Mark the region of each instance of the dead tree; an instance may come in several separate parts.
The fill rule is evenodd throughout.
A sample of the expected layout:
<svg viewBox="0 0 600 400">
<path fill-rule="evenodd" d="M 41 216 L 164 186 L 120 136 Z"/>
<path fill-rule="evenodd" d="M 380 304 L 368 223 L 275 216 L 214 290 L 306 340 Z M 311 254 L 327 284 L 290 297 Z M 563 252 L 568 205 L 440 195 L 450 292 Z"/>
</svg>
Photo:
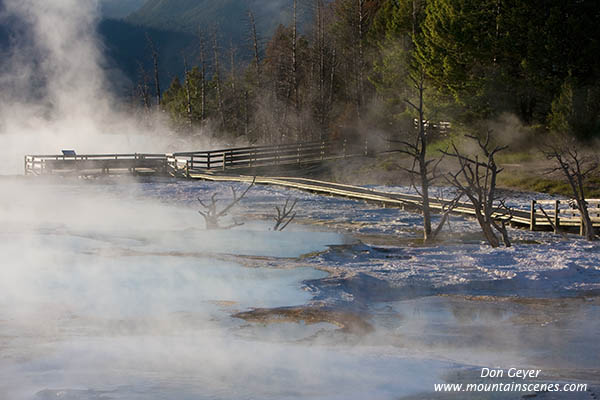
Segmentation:
<svg viewBox="0 0 600 400">
<path fill-rule="evenodd" d="M 205 211 L 198 211 L 203 217 L 205 221 L 207 230 L 220 229 L 230 229 L 234 227 L 244 225 L 234 220 L 233 224 L 225 226 L 221 226 L 219 222 L 220 219 L 228 215 L 228 212 L 244 198 L 250 189 L 254 186 L 256 178 L 254 178 L 252 182 L 239 197 L 234 187 L 231 187 L 233 199 L 229 204 L 219 211 L 217 208 L 218 201 L 216 192 L 211 195 L 210 203 L 198 198 L 199 203 L 205 208 Z"/>
<path fill-rule="evenodd" d="M 450 215 L 454 210 L 457 206 L 463 194 L 459 194 L 455 196 L 452 200 L 448 201 L 444 200 L 441 194 L 437 197 L 442 203 L 442 215 L 437 227 L 432 233 L 431 236 L 434 239 L 440 234 L 442 229 L 447 222 L 449 226 L 449 219 Z"/>
<path fill-rule="evenodd" d="M 596 157 L 587 155 L 578 150 L 574 142 L 570 140 L 560 146 L 547 146 L 544 152 L 547 158 L 555 161 L 557 165 L 550 173 L 560 171 L 567 180 L 575 200 L 576 207 L 581 214 L 582 234 L 586 239 L 592 241 L 596 239 L 596 234 L 589 212 L 585 194 L 585 184 L 590 175 L 597 169 L 599 165 Z"/>
<path fill-rule="evenodd" d="M 298 91 L 299 87 L 298 82 L 298 73 L 297 50 L 297 0 L 293 0 L 293 12 L 292 35 L 291 60 L 291 76 L 292 82 L 293 98 L 296 115 L 299 111 L 299 102 Z"/>
<path fill-rule="evenodd" d="M 314 36 L 313 53 L 311 64 L 311 72 L 314 76 L 311 79 L 315 86 L 316 95 L 314 101 L 313 108 L 316 119 L 318 123 L 318 140 L 322 141 L 326 134 L 333 101 L 335 73 L 335 48 L 330 37 L 327 37 L 327 26 L 326 21 L 328 17 L 324 0 L 314 0 L 314 22 L 313 31 Z"/>
<path fill-rule="evenodd" d="M 157 50 L 149 34 L 146 32 L 146 38 L 150 49 L 152 54 L 153 63 L 154 71 L 155 93 L 157 106 L 161 106 L 161 91 L 159 73 L 159 55 Z"/>
<path fill-rule="evenodd" d="M 364 70 L 365 68 L 363 43 L 366 30 L 365 5 L 365 0 L 357 0 L 357 18 L 356 22 L 357 36 L 357 45 L 358 53 L 355 62 L 358 75 L 356 82 L 356 88 L 357 92 L 356 99 L 357 115 L 360 121 L 361 117 L 361 110 L 364 103 Z"/>
<path fill-rule="evenodd" d="M 278 206 L 275 207 L 278 215 L 274 218 L 276 223 L 273 229 L 275 231 L 283 231 L 292 221 L 296 217 L 296 212 L 293 212 L 298 200 L 296 198 L 293 202 L 290 207 L 290 202 L 291 198 L 288 197 L 282 209 Z"/>
<path fill-rule="evenodd" d="M 201 97 L 200 112 L 200 119 L 202 125 L 206 118 L 206 97 L 207 93 L 206 88 L 206 65 L 205 46 L 204 37 L 202 31 L 199 34 L 199 47 L 200 69 L 200 92 Z"/>
<path fill-rule="evenodd" d="M 144 68 L 142 63 L 139 63 L 138 67 L 139 71 L 139 80 L 136 89 L 137 94 L 140 98 L 146 112 L 149 112 L 151 108 L 150 99 L 150 89 L 148 83 L 150 79 Z"/>
<path fill-rule="evenodd" d="M 219 49 L 218 45 L 217 36 L 217 31 L 214 32 L 213 41 L 214 67 L 214 76 L 216 88 L 217 100 L 217 106 L 221 121 L 222 127 L 224 130 L 226 127 L 226 122 L 224 110 L 223 97 L 223 91 L 221 82 L 220 69 Z"/>
<path fill-rule="evenodd" d="M 188 68 L 187 59 L 185 55 L 183 55 L 184 65 L 184 72 L 185 80 L 184 85 L 186 97 L 186 113 L 188 128 L 191 129 L 193 125 L 193 113 L 192 100 L 191 85 L 190 78 L 191 80 L 190 74 Z"/>
<path fill-rule="evenodd" d="M 261 65 L 260 60 L 259 41 L 254 14 L 250 9 L 248 13 L 250 28 L 250 33 L 252 45 L 253 57 L 253 63 L 255 71 L 256 79 L 256 85 L 259 90 L 262 84 L 261 77 Z"/>
<path fill-rule="evenodd" d="M 231 39 L 230 44 L 229 54 L 230 58 L 230 80 L 231 88 L 235 97 L 236 89 L 237 78 L 236 75 L 236 51 L 237 51 L 233 44 L 233 42 Z"/>
<path fill-rule="evenodd" d="M 430 189 L 433 183 L 443 176 L 438 173 L 438 167 L 443 158 L 429 159 L 427 154 L 428 138 L 424 113 L 424 93 L 425 89 L 424 82 L 425 79 L 424 72 L 420 72 L 416 77 L 411 75 L 409 78 L 418 94 L 418 100 L 416 103 L 408 99 L 405 100 L 408 105 L 415 110 L 418 115 L 418 128 L 416 134 L 412 140 L 390 140 L 390 142 L 400 144 L 402 148 L 393 151 L 408 155 L 412 163 L 410 168 L 400 167 L 408 173 L 411 180 L 411 185 L 421 198 L 420 205 L 423 216 L 423 233 L 424 241 L 427 242 L 434 240 L 441 231 L 449 215 L 456 206 L 462 195 L 460 192 L 452 201 L 446 202 L 443 216 L 439 224 L 434 231 L 432 228 L 432 216 L 430 204 Z"/>
<path fill-rule="evenodd" d="M 500 233 L 505 246 L 510 248 L 511 244 L 506 224 L 512 219 L 512 211 L 502 199 L 497 199 L 497 176 L 503 169 L 498 167 L 495 161 L 495 155 L 499 152 L 505 150 L 508 146 L 496 146 L 491 149 L 490 138 L 491 131 L 488 131 L 485 140 L 475 136 L 467 136 L 477 142 L 479 149 L 484 155 L 482 159 L 477 155 L 470 157 L 462 154 L 453 143 L 451 151 L 443 151 L 444 154 L 457 160 L 460 168 L 456 173 L 448 173 L 447 182 L 456 188 L 458 192 L 466 196 L 473 205 L 476 218 L 488 243 L 495 248 L 500 246 L 500 241 L 494 232 L 494 229 Z"/>
</svg>

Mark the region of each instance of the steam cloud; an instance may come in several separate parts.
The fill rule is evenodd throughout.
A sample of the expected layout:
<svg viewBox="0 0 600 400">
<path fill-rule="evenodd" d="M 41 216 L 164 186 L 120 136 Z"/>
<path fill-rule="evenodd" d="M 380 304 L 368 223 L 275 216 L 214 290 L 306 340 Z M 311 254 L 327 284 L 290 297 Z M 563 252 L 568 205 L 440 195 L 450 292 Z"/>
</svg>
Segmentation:
<svg viewBox="0 0 600 400">
<path fill-rule="evenodd" d="M 174 151 L 185 146 L 177 142 L 165 124 L 155 120 L 151 130 L 130 114 L 120 99 L 115 98 L 111 93 L 110 83 L 106 75 L 101 43 L 95 33 L 100 14 L 99 2 L 92 0 L 4 0 L 4 9 L 0 8 L 0 21 L 10 28 L 10 41 L 8 53 L 0 64 L 0 147 L 10 151 L 10 160 L 4 160 L 0 169 L 0 174 L 22 174 L 22 157 L 26 154 L 54 154 L 65 148 L 75 148 L 79 153 L 158 152 Z"/>
<path fill-rule="evenodd" d="M 3 179 L 0 206 L 2 265 L 0 269 L 0 338 L 0 392 L 12 399 L 44 399 L 61 397 L 82 399 L 107 398 L 102 390 L 110 391 L 109 398 L 131 398 L 134 391 L 144 398 L 245 398 L 253 395 L 260 398 L 395 398 L 400 394 L 417 392 L 425 380 L 430 387 L 438 378 L 444 363 L 392 357 L 388 348 L 376 351 L 369 347 L 339 348 L 325 344 L 288 343 L 290 332 L 251 327 L 243 329 L 241 321 L 233 321 L 210 300 L 237 300 L 235 307 L 273 306 L 260 301 L 273 299 L 279 288 L 297 287 L 303 272 L 239 271 L 240 266 L 226 266 L 211 259 L 135 256 L 137 251 L 170 253 L 174 246 L 161 240 L 183 234 L 197 238 L 185 251 L 192 253 L 215 235 L 195 232 L 194 210 L 146 199 L 145 193 L 124 194 L 141 189 L 133 183 L 119 189 L 66 182 L 48 187 Z M 10 53 L 0 63 L 0 146 L 11 155 L 0 164 L 0 174 L 22 174 L 22 156 L 33 153 L 55 153 L 64 148 L 74 148 L 79 152 L 165 152 L 179 145 L 160 123 L 150 133 L 125 111 L 111 93 L 96 29 L 100 6 L 94 0 L 4 0 L 1 22 L 11 21 Z M 245 243 L 259 235 L 249 232 L 228 238 L 231 243 Z M 306 301 L 304 292 L 290 300 L 287 290 L 281 297 L 282 304 Z M 294 328 L 302 336 L 314 333 L 310 327 Z M 271 341 L 252 340 L 270 335 Z"/>
</svg>

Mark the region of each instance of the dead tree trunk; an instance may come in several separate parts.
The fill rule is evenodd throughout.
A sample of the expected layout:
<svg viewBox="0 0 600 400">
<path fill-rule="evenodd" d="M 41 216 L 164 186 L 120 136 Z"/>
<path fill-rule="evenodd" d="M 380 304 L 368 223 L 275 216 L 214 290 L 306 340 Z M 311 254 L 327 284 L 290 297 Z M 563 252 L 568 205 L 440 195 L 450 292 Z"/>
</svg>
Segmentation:
<svg viewBox="0 0 600 400">
<path fill-rule="evenodd" d="M 357 116 L 360 121 L 361 118 L 361 109 L 364 102 L 363 100 L 364 96 L 364 50 L 363 46 L 365 27 L 365 12 L 364 8 L 365 0 L 357 0 L 357 42 L 358 56 L 356 60 L 357 66 L 357 74 L 356 87 L 357 93 L 356 98 Z"/>
<path fill-rule="evenodd" d="M 228 212 L 244 198 L 250 189 L 254 186 L 256 177 L 252 182 L 239 197 L 234 187 L 231 188 L 232 192 L 233 200 L 219 212 L 217 209 L 217 205 L 218 201 L 217 197 L 217 193 L 213 193 L 210 200 L 210 204 L 199 198 L 198 199 L 199 203 L 205 208 L 205 211 L 198 211 L 204 218 L 207 230 L 218 229 L 229 229 L 234 227 L 244 225 L 236 221 L 232 224 L 227 226 L 220 226 L 220 219 L 227 216 Z"/>
<path fill-rule="evenodd" d="M 139 63 L 139 81 L 137 87 L 137 92 L 141 100 L 143 105 L 146 112 L 150 112 L 151 106 L 149 82 L 150 79 L 144 68 L 142 63 Z"/>
<path fill-rule="evenodd" d="M 162 101 L 162 97 L 160 84 L 159 69 L 159 55 L 157 50 L 149 34 L 146 32 L 146 38 L 152 54 L 154 71 L 155 92 L 157 108 L 161 106 Z"/>
<path fill-rule="evenodd" d="M 337 50 L 334 43 L 334 46 L 332 50 L 331 64 L 330 81 L 329 90 L 328 109 L 331 109 L 334 99 L 334 92 L 336 75 L 337 59 Z"/>
<path fill-rule="evenodd" d="M 421 71 L 418 76 L 410 76 L 409 78 L 413 85 L 417 93 L 417 99 L 416 103 L 408 99 L 405 100 L 408 105 L 413 108 L 418 116 L 418 129 L 413 141 L 393 140 L 390 142 L 402 144 L 403 148 L 395 151 L 408 155 L 410 157 L 412 164 L 411 168 L 401 168 L 409 173 L 412 186 L 421 199 L 420 205 L 423 217 L 423 237 L 425 242 L 433 241 L 440 232 L 450 213 L 455 207 L 462 195 L 460 193 L 455 199 L 448 203 L 448 209 L 444 211 L 444 215 L 438 226 L 434 231 L 432 228 L 432 215 L 430 205 L 430 188 L 433 182 L 441 177 L 437 172 L 437 168 L 442 159 L 428 159 L 428 139 L 424 111 L 424 105 L 425 77 L 424 72 Z"/>
<path fill-rule="evenodd" d="M 186 97 L 186 112 L 188 127 L 191 129 L 193 125 L 193 113 L 192 102 L 191 85 L 190 80 L 191 78 L 188 69 L 187 59 L 184 54 L 184 72 L 185 78 L 184 85 Z"/>
<path fill-rule="evenodd" d="M 560 171 L 567 180 L 570 187 L 579 211 L 581 215 L 581 219 L 583 230 L 583 235 L 587 240 L 592 241 L 596 239 L 596 232 L 589 214 L 588 205 L 586 201 L 585 190 L 585 183 L 587 179 L 598 167 L 598 162 L 595 157 L 587 156 L 580 152 L 572 141 L 568 141 L 559 148 L 558 146 L 550 146 L 545 151 L 547 158 L 555 161 L 558 166 L 551 171 Z"/>
<path fill-rule="evenodd" d="M 230 41 L 230 72 L 231 88 L 234 94 L 235 94 L 237 81 L 235 64 L 236 58 L 236 50 L 233 44 L 233 41 Z"/>
<path fill-rule="evenodd" d="M 291 63 L 292 75 L 291 73 L 293 96 L 294 106 L 297 112 L 298 110 L 298 78 L 297 74 L 298 70 L 297 57 L 297 0 L 293 0 L 293 14 L 292 37 L 292 44 Z"/>
<path fill-rule="evenodd" d="M 273 219 L 275 219 L 276 223 L 273 229 L 275 231 L 282 231 L 292 222 L 296 215 L 296 212 L 293 212 L 298 200 L 294 200 L 290 207 L 290 203 L 289 205 L 291 199 L 288 197 L 283 207 L 276 206 L 277 216 Z"/>
<path fill-rule="evenodd" d="M 250 133 L 250 125 L 249 104 L 249 97 L 248 92 L 246 89 L 244 92 L 244 103 L 243 101 L 244 109 L 244 134 L 246 138 L 248 138 Z"/>
<path fill-rule="evenodd" d="M 214 67 L 215 71 L 214 72 L 215 81 L 217 97 L 217 106 L 219 115 L 221 120 L 222 128 L 226 130 L 226 123 L 224 111 L 223 98 L 223 93 L 221 81 L 220 72 L 219 52 L 216 31 L 213 38 Z"/>
<path fill-rule="evenodd" d="M 199 43 L 200 49 L 200 73 L 201 71 L 200 78 L 201 103 L 200 106 L 201 107 L 200 114 L 200 120 L 202 125 L 206 118 L 206 64 L 205 49 L 205 45 L 202 33 L 200 33 Z"/>
<path fill-rule="evenodd" d="M 298 42 L 297 19 L 297 0 L 293 0 L 292 40 L 291 57 L 291 79 L 292 83 L 291 87 L 293 99 L 293 104 L 295 115 L 295 119 L 294 124 L 295 128 L 295 139 L 296 141 L 300 140 L 300 136 L 303 128 L 297 124 L 302 124 L 302 119 L 300 119 L 299 87 L 298 76 L 298 57 L 297 52 Z"/>
<path fill-rule="evenodd" d="M 329 118 L 332 106 L 335 74 L 335 49 L 326 36 L 326 27 L 327 13 L 324 0 L 315 0 L 315 15 L 314 34 L 313 59 L 311 63 L 311 71 L 316 71 L 311 79 L 314 84 L 316 92 L 313 108 L 318 126 L 319 130 L 317 139 L 321 141 L 324 140 L 329 123 Z"/>
<path fill-rule="evenodd" d="M 325 66 L 325 31 L 323 9 L 323 0 L 316 0 L 317 24 L 316 41 L 318 52 L 318 64 L 319 80 L 318 84 L 319 114 L 318 113 L 319 121 L 319 140 L 323 140 L 323 135 L 326 128 L 326 115 L 328 111 L 325 102 L 325 73 L 326 75 Z"/>
<path fill-rule="evenodd" d="M 500 240 L 493 231 L 496 230 L 501 236 L 506 247 L 510 248 L 511 244 L 506 224 L 512 219 L 512 212 L 503 201 L 496 198 L 497 175 L 503 171 L 495 163 L 495 155 L 499 152 L 505 150 L 508 146 L 497 146 L 491 149 L 490 140 L 491 131 L 488 131 L 484 141 L 474 136 L 467 136 L 477 142 L 479 149 L 485 157 L 481 161 L 478 155 L 472 158 L 462 154 L 455 145 L 452 146 L 453 152 L 443 151 L 444 154 L 457 160 L 460 167 L 457 173 L 448 173 L 447 181 L 456 188 L 458 192 L 464 194 L 473 205 L 476 218 L 488 243 L 495 248 L 500 246 Z"/>
<path fill-rule="evenodd" d="M 250 23 L 251 37 L 253 49 L 253 62 L 255 71 L 256 79 L 256 85 L 259 90 L 262 84 L 261 75 L 260 54 L 258 37 L 254 15 L 252 11 L 248 11 L 248 14 Z"/>
</svg>

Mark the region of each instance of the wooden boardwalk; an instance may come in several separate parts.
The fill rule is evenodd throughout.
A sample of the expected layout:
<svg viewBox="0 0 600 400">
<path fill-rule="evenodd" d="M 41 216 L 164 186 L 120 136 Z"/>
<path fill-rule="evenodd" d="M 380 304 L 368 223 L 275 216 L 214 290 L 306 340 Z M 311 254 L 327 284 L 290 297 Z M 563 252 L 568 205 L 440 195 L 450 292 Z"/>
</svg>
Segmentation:
<svg viewBox="0 0 600 400">
<path fill-rule="evenodd" d="M 344 141 L 327 141 L 295 143 L 270 146 L 256 146 L 194 152 L 178 153 L 167 155 L 167 170 L 170 175 L 178 177 L 189 177 L 193 174 L 208 171 L 231 171 L 269 169 L 289 166 L 297 168 L 301 168 L 307 165 L 318 164 L 323 162 L 367 155 L 368 147 L 360 145 L 351 145 Z"/>
<path fill-rule="evenodd" d="M 369 152 L 365 144 L 350 144 L 344 140 L 334 141 L 304 142 L 267 146 L 256 146 L 167 154 L 114 154 L 76 155 L 70 152 L 62 155 L 25 155 L 24 160 L 25 175 L 85 175 L 127 173 L 147 173 L 167 175 L 175 177 L 188 177 L 192 172 L 211 171 L 238 171 L 248 169 L 271 169 L 281 167 L 289 167 L 300 168 L 329 161 L 361 156 L 365 156 Z"/>
<path fill-rule="evenodd" d="M 371 202 L 384 207 L 395 207 L 416 210 L 420 209 L 420 197 L 417 195 L 379 191 L 357 186 L 329 182 L 305 178 L 287 177 L 256 177 L 256 184 L 274 185 L 307 191 L 323 195 L 339 196 L 351 199 Z M 514 209 L 510 224 L 515 227 L 524 228 L 537 231 L 552 230 L 554 225 L 560 229 L 567 230 L 580 229 L 581 221 L 578 211 L 573 209 L 567 201 L 552 200 L 552 201 L 535 200 L 531 202 L 529 210 Z M 205 172 L 190 173 L 189 178 L 218 182 L 239 182 L 252 183 L 254 176 L 216 174 Z M 600 227 L 600 200 L 589 200 L 592 217 L 595 226 Z M 454 209 L 453 213 L 469 216 L 475 216 L 473 204 L 462 202 Z M 450 201 L 433 197 L 430 204 L 432 210 L 441 212 Z M 498 219 L 509 220 L 508 216 L 500 212 L 492 215 Z M 546 215 L 539 209 L 542 204 L 546 206 L 550 205 L 554 208 L 550 210 L 544 209 Z M 548 220 L 553 221 L 552 225 Z"/>
<path fill-rule="evenodd" d="M 136 173 L 165 174 L 167 158 L 166 154 L 106 154 L 84 155 L 28 155 L 24 157 L 24 165 L 25 175 L 86 175 L 99 174 Z"/>
<path fill-rule="evenodd" d="M 308 191 L 319 194 L 345 197 L 351 199 L 373 202 L 385 207 L 397 207 L 417 210 L 421 208 L 420 197 L 416 195 L 378 191 L 362 187 L 303 178 L 270 176 L 283 167 L 291 167 L 300 170 L 323 162 L 369 155 L 367 145 L 349 145 L 344 141 L 320 141 L 267 146 L 258 146 L 169 154 L 114 154 L 92 155 L 25 155 L 25 175 L 81 175 L 127 173 L 144 173 L 182 178 L 215 181 L 252 182 L 253 176 L 264 171 L 268 176 L 260 176 L 255 179 L 257 184 L 274 185 Z M 578 211 L 569 200 L 532 200 L 529 209 L 514 209 L 510 225 L 535 230 L 553 230 L 557 231 L 581 229 L 581 219 Z M 594 226 L 600 227 L 600 200 L 588 200 L 590 213 Z M 473 217 L 476 211 L 471 203 L 462 202 L 452 212 Z M 449 204 L 448 200 L 432 197 L 430 204 L 432 210 L 440 212 Z M 499 212 L 492 216 L 498 219 L 510 219 L 505 213 Z"/>
</svg>

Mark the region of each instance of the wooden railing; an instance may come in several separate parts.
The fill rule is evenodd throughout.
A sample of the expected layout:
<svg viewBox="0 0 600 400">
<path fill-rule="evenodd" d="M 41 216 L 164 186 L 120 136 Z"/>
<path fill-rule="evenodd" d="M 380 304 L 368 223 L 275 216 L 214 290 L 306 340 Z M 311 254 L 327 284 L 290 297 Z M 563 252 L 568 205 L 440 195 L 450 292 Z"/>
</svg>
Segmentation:
<svg viewBox="0 0 600 400">
<path fill-rule="evenodd" d="M 308 142 L 267 146 L 255 146 L 195 152 L 175 153 L 167 156 L 168 171 L 173 175 L 189 176 L 193 171 L 209 171 L 213 170 L 222 171 L 234 169 L 309 163 L 360 155 L 364 155 L 367 150 L 364 146 L 349 146 L 346 141 L 324 141 L 320 142 Z"/>
<path fill-rule="evenodd" d="M 97 170 L 108 173 L 110 169 L 124 169 L 132 171 L 139 169 L 165 170 L 167 158 L 165 154 L 105 154 L 83 155 L 28 155 L 24 157 L 24 169 L 26 175 L 39 175 Z"/>
<path fill-rule="evenodd" d="M 107 154 L 85 155 L 27 155 L 24 159 L 25 175 L 68 174 L 72 173 L 85 174 L 96 172 L 106 173 L 127 170 L 131 172 L 136 172 L 149 169 L 157 173 L 167 173 L 174 176 L 189 176 L 191 172 L 250 168 L 257 167 L 314 163 L 322 161 L 361 155 L 365 155 L 367 151 L 366 145 L 350 145 L 345 141 L 336 141 L 307 142 L 266 146 L 241 147 L 216 150 L 167 154 Z"/>
<path fill-rule="evenodd" d="M 540 227 L 546 228 L 550 226 L 558 233 L 562 227 L 567 228 L 580 227 L 580 233 L 583 229 L 582 217 L 575 200 L 532 200 L 530 207 L 530 230 L 536 230 Z M 594 226 L 600 226 L 600 199 L 589 199 L 586 200 L 590 217 Z"/>
</svg>

